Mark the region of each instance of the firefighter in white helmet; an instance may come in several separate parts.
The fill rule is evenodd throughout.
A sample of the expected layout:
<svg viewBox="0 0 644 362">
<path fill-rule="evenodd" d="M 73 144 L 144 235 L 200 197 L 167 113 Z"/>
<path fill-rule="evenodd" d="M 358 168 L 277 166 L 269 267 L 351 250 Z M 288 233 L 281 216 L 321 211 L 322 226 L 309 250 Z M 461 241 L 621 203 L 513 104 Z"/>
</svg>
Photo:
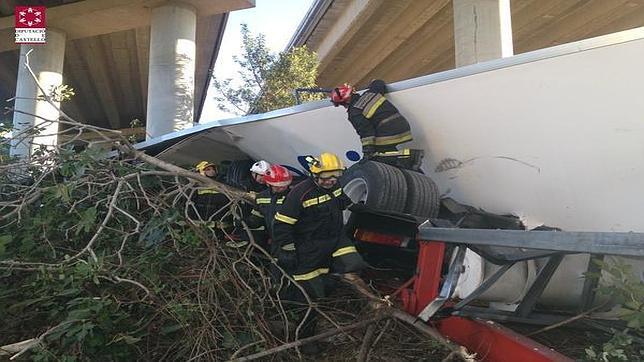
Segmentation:
<svg viewBox="0 0 644 362">
<path fill-rule="evenodd" d="M 264 160 L 259 160 L 252 165 L 249 170 L 251 176 L 249 179 L 243 178 L 239 184 L 246 191 L 256 195 L 266 190 L 267 186 L 264 179 L 272 164 Z M 252 207 L 247 204 L 242 204 L 240 211 L 241 217 L 234 219 L 235 230 L 233 234 L 240 241 L 227 243 L 228 246 L 237 247 L 244 247 L 249 244 L 250 239 L 248 233 L 244 230 L 240 221 L 244 219 L 248 222 L 252 216 Z M 253 225 L 249 227 L 253 237 L 259 245 L 264 246 L 267 240 L 267 234 L 264 225 Z"/>
<path fill-rule="evenodd" d="M 258 193 L 266 189 L 266 185 L 264 179 L 265 175 L 270 170 L 271 164 L 264 160 L 259 160 L 252 165 L 250 169 L 251 175 L 251 179 L 247 187 L 247 191 L 252 192 Z"/>
</svg>

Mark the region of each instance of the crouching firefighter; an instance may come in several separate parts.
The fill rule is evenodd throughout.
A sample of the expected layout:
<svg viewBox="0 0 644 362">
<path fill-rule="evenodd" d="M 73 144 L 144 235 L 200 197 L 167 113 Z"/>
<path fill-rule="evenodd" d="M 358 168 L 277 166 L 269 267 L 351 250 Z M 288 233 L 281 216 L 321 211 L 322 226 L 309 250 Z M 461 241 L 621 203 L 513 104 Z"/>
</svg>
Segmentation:
<svg viewBox="0 0 644 362">
<path fill-rule="evenodd" d="M 227 246 L 235 248 L 246 248 L 250 241 L 250 237 L 248 233 L 244 228 L 241 222 L 242 219 L 246 221 L 248 225 L 250 233 L 256 243 L 266 249 L 268 237 L 264 223 L 253 217 L 253 212 L 258 213 L 251 205 L 242 202 L 239 209 L 240 217 L 233 220 L 235 228 L 232 237 L 237 240 L 231 240 L 226 243 Z M 241 188 L 257 197 L 257 194 L 267 190 L 266 184 L 264 178 L 271 166 L 266 160 L 261 160 L 254 163 L 249 170 L 251 178 L 240 181 Z"/>
<path fill-rule="evenodd" d="M 293 178 L 289 171 L 284 166 L 278 165 L 271 165 L 264 175 L 263 181 L 268 185 L 268 189 L 261 192 L 255 198 L 256 205 L 252 209 L 251 214 L 248 220 L 248 227 L 257 230 L 261 228 L 265 231 L 263 239 L 254 238 L 258 244 L 269 251 L 267 239 L 272 239 L 274 219 L 278 208 L 282 205 L 291 185 Z M 273 255 L 274 251 L 270 250 Z"/>
<path fill-rule="evenodd" d="M 364 158 L 390 164 L 397 167 L 418 170 L 423 159 L 423 151 L 409 148 L 398 150 L 396 146 L 413 140 L 408 121 L 402 116 L 394 105 L 385 98 L 386 87 L 383 80 L 373 80 L 366 91 L 361 95 L 357 94 L 353 88 L 347 84 L 337 87 L 331 91 L 331 101 L 336 107 L 341 105 L 347 109 L 348 119 L 360 137 Z"/>
<path fill-rule="evenodd" d="M 232 217 L 228 212 L 227 206 L 230 202 L 227 196 L 213 188 L 198 188 L 192 195 L 191 200 L 194 206 L 188 206 L 188 217 L 194 221 L 212 224 L 215 228 L 216 234 L 219 238 L 232 229 Z M 202 175 L 210 178 L 214 180 L 217 176 L 217 165 L 208 161 L 201 161 L 194 168 Z"/>
<path fill-rule="evenodd" d="M 338 180 L 344 169 L 342 162 L 335 154 L 323 153 L 318 159 L 307 157 L 312 177 L 296 185 L 287 195 L 282 206 L 275 215 L 273 230 L 275 256 L 279 265 L 304 289 L 313 302 L 326 295 L 328 283 L 327 278 L 329 273 L 336 273 L 340 274 L 357 272 L 365 266 L 364 261 L 344 231 L 343 215 L 342 211 L 350 205 L 351 201 L 343 192 Z M 300 331 L 299 338 L 314 335 L 317 317 L 312 310 Z M 292 301 L 307 303 L 299 288 L 289 286 L 285 298 Z"/>
</svg>

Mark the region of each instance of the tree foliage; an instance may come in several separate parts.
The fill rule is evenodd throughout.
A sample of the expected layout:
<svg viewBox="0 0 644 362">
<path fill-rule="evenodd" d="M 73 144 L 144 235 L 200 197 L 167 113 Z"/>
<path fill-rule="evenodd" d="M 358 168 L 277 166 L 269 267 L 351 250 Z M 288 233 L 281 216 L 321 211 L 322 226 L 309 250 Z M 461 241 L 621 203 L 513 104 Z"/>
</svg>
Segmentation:
<svg viewBox="0 0 644 362">
<path fill-rule="evenodd" d="M 279 354 L 268 354 L 280 360 L 302 360 L 296 349 L 282 348 L 285 342 L 296 338 L 302 324 L 294 325 L 289 313 L 316 310 L 329 330 L 371 317 L 373 312 L 365 309 L 366 300 L 351 298 L 349 294 L 315 303 L 289 304 L 280 298 L 280 286 L 293 281 L 266 251 L 253 242 L 242 248 L 232 248 L 226 243 L 244 232 L 221 231 L 221 220 L 196 220 L 192 217 L 193 197 L 199 187 L 215 188 L 227 196 L 231 202 L 222 208 L 224 218 L 233 214 L 249 236 L 253 236 L 239 216 L 242 202 L 248 201 L 248 194 L 145 154 L 137 150 L 121 133 L 77 122 L 63 114 L 62 119 L 46 120 L 46 123 L 65 122 L 66 131 L 100 137 L 120 152 L 116 156 L 91 146 L 93 136 L 40 147 L 29 157 L 0 160 L 0 359 L 10 355 L 38 361 L 119 360 L 227 360 L 281 347 Z M 383 361 L 406 355 L 413 360 L 433 354 L 444 356 L 447 351 L 408 331 L 401 323 L 377 319 L 390 333 L 384 334 L 373 354 Z M 346 334 L 338 335 L 329 360 L 353 355 L 362 341 Z M 16 137 L 22 140 L 37 138 L 39 131 L 33 128 Z M 43 99 L 53 105 L 57 93 L 53 91 Z M 7 146 L 10 140 L 0 137 L 0 146 Z M 275 332 L 275 323 L 285 331 Z"/>
<path fill-rule="evenodd" d="M 44 159 L 30 167 L 30 182 L 16 184 L 6 168 L 0 167 L 0 336 L 0 346 L 36 338 L 38 342 L 23 355 L 35 361 L 123 360 L 185 360 L 220 361 L 248 355 L 283 345 L 285 340 L 282 334 L 275 332 L 274 325 L 287 326 L 291 341 L 297 329 L 288 315 L 297 309 L 315 308 L 326 314 L 320 324 L 329 330 L 368 318 L 372 312 L 365 306 L 367 302 L 344 289 L 339 289 L 333 298 L 319 301 L 314 307 L 307 305 L 293 306 L 279 299 L 279 286 L 271 276 L 274 260 L 254 243 L 239 249 L 225 247 L 228 237 L 216 233 L 216 223 L 191 220 L 187 215 L 197 185 L 189 179 L 162 170 L 133 158 L 111 159 L 92 147 L 79 152 L 69 149 L 42 155 L 51 167 L 43 168 Z M 382 320 L 380 326 L 388 330 L 374 350 L 374 360 L 385 361 L 404 356 L 411 360 L 432 356 L 441 360 L 448 352 L 399 322 Z M 340 360 L 357 353 L 361 342 L 359 331 L 356 338 L 339 335 L 325 360 Z M 294 348 L 274 356 L 278 360 L 291 361 L 302 360 Z M 239 200 L 231 197 L 230 212 L 235 214 Z"/>
<path fill-rule="evenodd" d="M 618 259 L 611 263 L 603 261 L 594 261 L 608 277 L 610 283 L 606 285 L 600 285 L 597 290 L 599 294 L 620 306 L 617 311 L 619 316 L 626 324 L 625 329 L 612 329 L 611 339 L 599 346 L 591 345 L 585 349 L 586 356 L 585 360 L 599 362 L 644 360 L 644 348 L 641 337 L 637 339 L 632 336 L 644 335 L 644 283 L 640 280 L 640 276 L 633 272 L 632 266 Z M 602 273 L 590 273 L 587 277 L 598 279 L 602 277 Z"/>
<path fill-rule="evenodd" d="M 317 69 L 319 62 L 315 53 L 308 50 L 306 46 L 298 47 L 274 55 L 268 48 L 263 34 L 253 35 L 244 23 L 241 27 L 242 43 L 242 52 L 241 57 L 234 57 L 235 63 L 240 67 L 238 85 L 231 79 L 214 79 L 214 85 L 219 93 L 215 98 L 219 103 L 218 107 L 223 111 L 242 115 L 265 112 L 295 105 L 293 90 L 297 88 L 310 88 L 316 86 Z M 302 101 L 309 101 L 323 98 L 318 94 L 302 94 Z"/>
</svg>

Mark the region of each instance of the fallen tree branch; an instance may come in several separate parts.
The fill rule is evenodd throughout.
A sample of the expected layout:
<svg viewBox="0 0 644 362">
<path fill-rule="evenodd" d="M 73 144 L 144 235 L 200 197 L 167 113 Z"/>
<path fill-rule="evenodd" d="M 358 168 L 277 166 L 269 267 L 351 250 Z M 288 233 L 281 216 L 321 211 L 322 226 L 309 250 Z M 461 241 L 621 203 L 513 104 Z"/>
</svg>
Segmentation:
<svg viewBox="0 0 644 362">
<path fill-rule="evenodd" d="M 380 340 L 385 334 L 389 328 L 392 322 L 392 319 L 388 319 L 378 335 L 373 342 L 371 346 L 373 348 L 377 345 Z"/>
<path fill-rule="evenodd" d="M 34 338 L 16 343 L 9 345 L 0 347 L 0 351 L 16 351 L 16 354 L 11 357 L 10 360 L 13 360 L 17 358 L 42 342 L 46 336 L 50 334 L 54 331 L 63 326 L 73 323 L 78 322 L 83 320 L 70 320 L 62 322 L 55 326 L 49 329 L 36 338 Z"/>
<path fill-rule="evenodd" d="M 80 257 L 86 252 L 91 249 L 97 239 L 102 232 L 106 227 L 112 216 L 119 196 L 120 191 L 123 185 L 123 181 L 119 181 L 115 190 L 112 196 L 109 204 L 107 213 L 103 220 L 98 229 L 90 240 L 84 248 L 73 256 L 61 263 L 68 263 Z M 95 262 L 98 259 L 94 256 Z"/>
<path fill-rule="evenodd" d="M 388 313 L 383 312 L 382 314 L 372 318 L 346 326 L 331 330 L 317 335 L 281 345 L 277 347 L 237 359 L 229 360 L 238 362 L 245 361 L 249 361 L 257 359 L 277 353 L 286 350 L 297 347 L 329 337 L 352 330 L 362 328 L 385 318 L 390 317 Z"/>
<path fill-rule="evenodd" d="M 232 198 L 238 198 L 253 202 L 254 202 L 254 198 L 253 194 L 242 191 L 235 188 L 213 180 L 207 177 L 197 173 L 189 171 L 177 166 L 148 155 L 141 151 L 135 149 L 130 145 L 119 145 L 119 150 L 124 153 L 129 154 L 147 163 L 186 178 L 195 180 L 209 187 L 212 187 Z"/>
<path fill-rule="evenodd" d="M 465 347 L 455 344 L 447 339 L 434 328 L 430 326 L 423 321 L 407 313 L 394 308 L 391 313 L 392 317 L 404 322 L 415 328 L 422 333 L 440 343 L 452 351 L 456 357 L 459 357 L 462 361 L 471 362 L 475 361 L 475 354 L 469 354 L 465 348 Z"/>
<path fill-rule="evenodd" d="M 374 305 L 376 299 L 382 303 L 389 303 L 387 299 L 379 298 L 369 290 L 363 280 L 354 274 L 345 274 L 342 279 L 353 286 L 355 290 L 367 297 L 372 301 L 370 305 L 381 310 L 383 306 L 387 306 L 388 312 L 391 316 L 410 325 L 429 337 L 435 340 L 451 350 L 454 355 L 467 362 L 475 361 L 474 355 L 470 355 L 464 347 L 455 344 L 446 338 L 435 329 L 416 317 L 400 310 L 392 307 L 388 304 Z"/>
<path fill-rule="evenodd" d="M 442 362 L 446 362 L 451 361 L 454 357 L 458 357 L 460 353 L 461 354 L 468 354 L 468 353 L 464 346 L 463 348 L 462 346 L 457 350 L 459 351 L 453 351 L 442 360 Z M 472 356 L 472 357 L 474 361 L 474 356 Z"/>
<path fill-rule="evenodd" d="M 577 315 L 546 327 L 542 328 L 538 330 L 525 335 L 527 337 L 545 332 L 565 325 L 580 319 L 587 316 L 591 313 L 607 305 L 607 303 L 602 303 L 604 304 L 599 305 Z"/>
<path fill-rule="evenodd" d="M 373 324 L 368 326 L 364 336 L 363 341 L 357 359 L 358 362 L 367 362 L 369 354 L 375 338 L 376 325 Z"/>
<path fill-rule="evenodd" d="M 118 147 L 121 152 L 132 155 L 136 158 L 152 165 L 170 172 L 174 172 L 181 176 L 199 181 L 207 186 L 212 187 L 225 194 L 230 198 L 234 197 L 243 199 L 254 203 L 254 195 L 250 193 L 244 192 L 213 180 L 205 176 L 189 171 L 177 166 L 148 155 L 141 151 L 137 150 L 122 136 L 120 131 L 105 129 L 80 123 L 72 118 L 64 112 L 61 109 L 50 97 L 39 82 L 29 63 L 29 54 L 31 51 L 25 55 L 25 66 L 31 75 L 34 81 L 44 97 L 44 100 L 57 110 L 63 119 L 77 126 L 90 128 L 108 141 L 112 141 L 110 138 L 102 134 L 101 131 L 111 132 L 117 134 L 119 139 L 122 143 Z"/>
<path fill-rule="evenodd" d="M 0 346 L 0 356 L 12 355 L 21 351 L 25 349 L 31 348 L 30 346 L 38 342 L 36 338 L 32 338 L 30 339 L 14 343 L 8 345 Z"/>
<path fill-rule="evenodd" d="M 145 286 L 139 282 L 135 280 L 125 278 L 121 278 L 117 276 L 113 276 L 114 280 L 119 283 L 129 283 L 134 285 L 140 288 L 144 291 L 147 294 L 140 299 L 143 300 L 152 295 L 151 291 Z"/>
</svg>

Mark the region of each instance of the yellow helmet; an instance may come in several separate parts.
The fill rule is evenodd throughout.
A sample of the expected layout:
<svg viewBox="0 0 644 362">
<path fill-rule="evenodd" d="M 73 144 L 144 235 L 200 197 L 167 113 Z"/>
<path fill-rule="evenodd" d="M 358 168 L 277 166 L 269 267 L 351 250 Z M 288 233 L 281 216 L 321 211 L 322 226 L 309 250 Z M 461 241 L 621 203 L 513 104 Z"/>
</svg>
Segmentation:
<svg viewBox="0 0 644 362">
<path fill-rule="evenodd" d="M 318 174 L 322 172 L 337 171 L 344 170 L 344 166 L 342 162 L 338 156 L 332 153 L 324 152 L 326 153 L 322 153 L 318 159 L 312 158 L 314 157 L 306 158 L 310 166 L 310 171 L 314 174 Z"/>
<path fill-rule="evenodd" d="M 215 164 L 211 162 L 207 161 L 204 160 L 204 161 L 199 162 L 195 167 L 198 172 L 203 175 L 204 175 L 205 169 L 208 167 L 212 167 L 216 169 L 217 168 Z"/>
</svg>

